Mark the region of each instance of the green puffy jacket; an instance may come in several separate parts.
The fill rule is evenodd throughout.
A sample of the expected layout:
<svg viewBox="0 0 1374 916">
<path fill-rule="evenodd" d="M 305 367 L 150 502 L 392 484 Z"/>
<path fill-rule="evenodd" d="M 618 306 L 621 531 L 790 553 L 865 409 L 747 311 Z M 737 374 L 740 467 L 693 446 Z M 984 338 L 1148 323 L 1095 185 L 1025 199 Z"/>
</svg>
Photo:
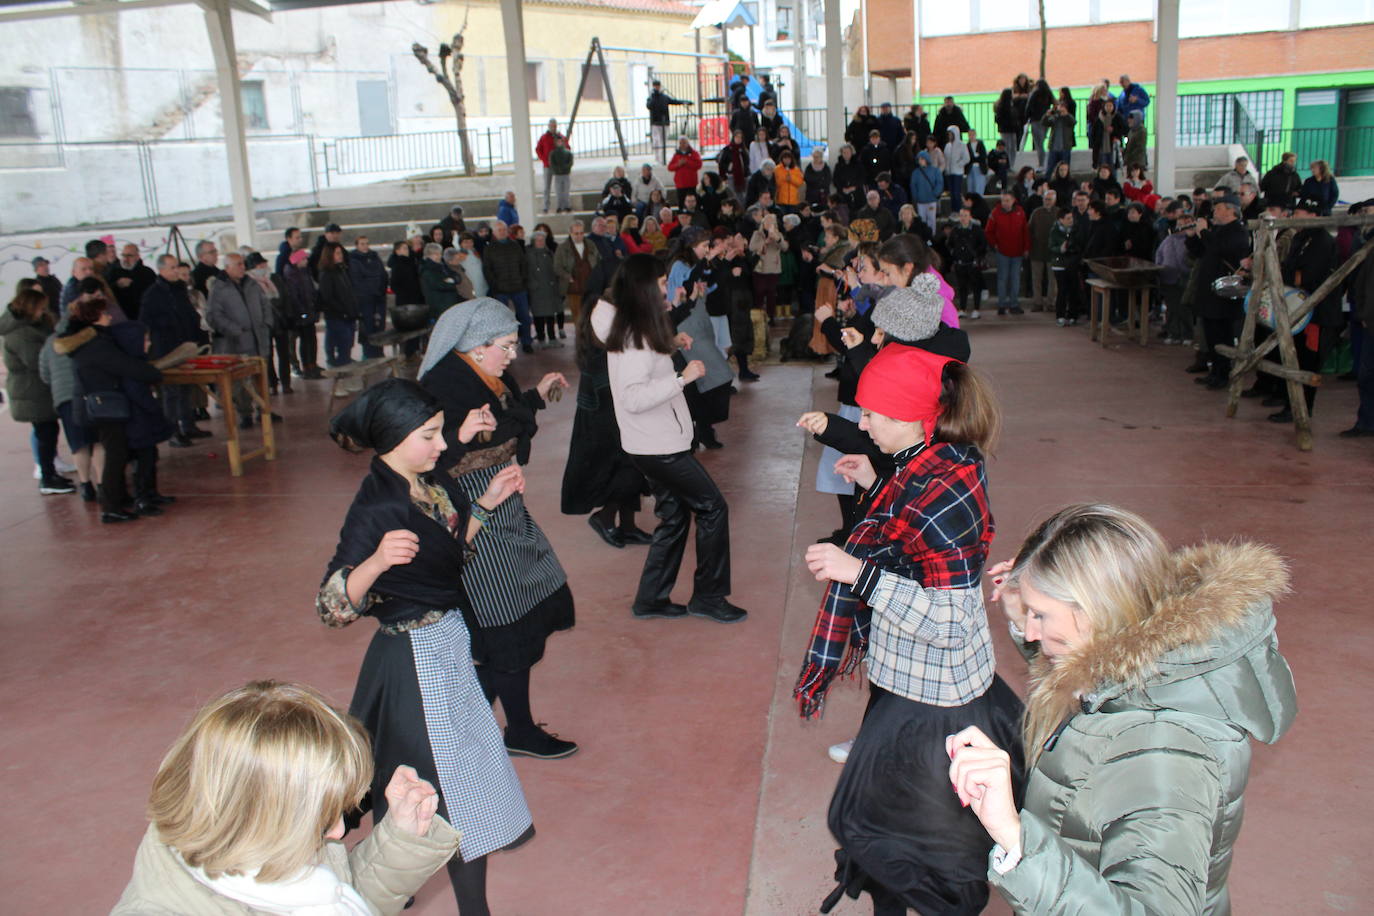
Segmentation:
<svg viewBox="0 0 1374 916">
<path fill-rule="evenodd" d="M 39 367 L 40 355 L 46 340 L 52 333 L 51 320 L 46 311 L 38 321 L 23 321 L 7 308 L 0 308 L 0 347 L 3 351 L 3 361 L 7 372 L 6 387 L 12 418 L 17 421 L 30 423 L 49 422 L 57 419 L 50 387 L 41 377 Z"/>
<path fill-rule="evenodd" d="M 1089 643 L 1054 667 L 1033 661 L 1043 677 L 1035 693 L 1064 711 L 1068 721 L 1039 756 L 1028 785 L 1022 815 L 1022 860 L 1003 875 L 990 867 L 989 880 L 1019 913 L 1229 914 L 1227 882 L 1232 849 L 1240 828 L 1250 760 L 1250 738 L 1273 744 L 1291 725 L 1297 710 L 1292 673 L 1277 647 L 1272 600 L 1287 588 L 1285 563 L 1271 549 L 1253 544 L 1208 544 L 1174 554 L 1171 587 L 1152 616 L 1125 633 Z"/>
</svg>

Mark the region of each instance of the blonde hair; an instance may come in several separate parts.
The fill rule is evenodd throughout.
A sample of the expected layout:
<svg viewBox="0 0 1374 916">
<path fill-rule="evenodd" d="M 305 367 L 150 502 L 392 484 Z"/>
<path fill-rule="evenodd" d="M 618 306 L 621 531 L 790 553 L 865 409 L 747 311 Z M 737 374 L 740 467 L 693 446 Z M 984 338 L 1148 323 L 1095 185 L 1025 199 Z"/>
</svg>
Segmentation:
<svg viewBox="0 0 1374 916">
<path fill-rule="evenodd" d="M 360 721 L 333 707 L 317 690 L 298 684 L 259 680 L 227 693 L 204 706 L 166 754 L 155 777 L 147 810 L 163 842 L 177 850 L 188 865 L 203 869 L 210 877 L 257 872 L 257 881 L 279 881 L 318 861 L 326 833 L 345 811 L 357 805 L 371 785 L 373 765 L 369 739 Z"/>
<path fill-rule="evenodd" d="M 1072 605 L 1085 623 L 1090 641 L 1112 641 L 1125 629 L 1138 624 L 1152 614 L 1166 587 L 1169 551 L 1161 535 L 1140 516 L 1106 503 L 1070 505 L 1045 520 L 1022 544 L 1007 581 L 1014 588 L 1025 582 L 1052 599 Z M 1035 679 L 1027 701 L 1022 731 L 1028 761 L 1034 762 L 1047 739 L 1059 725 L 1062 709 L 1059 698 L 1042 689 L 1043 679 Z"/>
<path fill-rule="evenodd" d="M 1313 177 L 1317 177 L 1318 181 L 1324 182 L 1330 179 L 1332 175 L 1329 164 L 1324 159 L 1317 159 L 1311 163 L 1309 169 Z M 1320 176 L 1317 175 L 1319 169 L 1320 171 Z"/>
</svg>

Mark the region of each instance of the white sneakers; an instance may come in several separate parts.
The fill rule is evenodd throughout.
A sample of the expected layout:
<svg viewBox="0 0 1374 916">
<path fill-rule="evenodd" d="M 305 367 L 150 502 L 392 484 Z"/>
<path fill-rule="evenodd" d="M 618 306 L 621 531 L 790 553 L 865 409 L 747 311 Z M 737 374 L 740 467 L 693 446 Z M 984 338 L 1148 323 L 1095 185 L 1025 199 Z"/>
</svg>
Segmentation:
<svg viewBox="0 0 1374 916">
<path fill-rule="evenodd" d="M 974 309 L 969 312 L 967 317 L 971 320 L 977 320 L 981 318 L 981 314 L 978 309 Z"/>
<path fill-rule="evenodd" d="M 828 750 L 828 755 L 834 762 L 842 764 L 846 762 L 854 742 L 854 738 L 846 741 L 830 746 Z"/>
</svg>

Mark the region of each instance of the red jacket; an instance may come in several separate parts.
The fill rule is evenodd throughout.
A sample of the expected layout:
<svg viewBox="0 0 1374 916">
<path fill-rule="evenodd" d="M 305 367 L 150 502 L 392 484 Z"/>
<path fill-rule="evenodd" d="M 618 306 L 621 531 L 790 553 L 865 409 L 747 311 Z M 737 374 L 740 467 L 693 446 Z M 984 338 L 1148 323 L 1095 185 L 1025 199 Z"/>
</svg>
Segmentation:
<svg viewBox="0 0 1374 916">
<path fill-rule="evenodd" d="M 535 148 L 535 153 L 545 168 L 549 168 L 550 162 L 549 158 L 551 152 L 554 148 L 557 139 L 565 136 L 560 133 L 554 133 L 546 130 L 541 136 Z"/>
<path fill-rule="evenodd" d="M 990 247 L 1007 257 L 1023 257 L 1029 252 L 1030 240 L 1027 216 L 1019 204 L 1015 204 L 1010 212 L 1003 209 L 1000 204 L 991 211 L 985 231 L 986 241 Z"/>
<path fill-rule="evenodd" d="M 702 159 L 698 152 L 690 148 L 686 154 L 680 151 L 675 152 L 668 164 L 669 170 L 673 172 L 675 189 L 686 190 L 694 189 L 697 185 L 702 164 Z"/>
</svg>

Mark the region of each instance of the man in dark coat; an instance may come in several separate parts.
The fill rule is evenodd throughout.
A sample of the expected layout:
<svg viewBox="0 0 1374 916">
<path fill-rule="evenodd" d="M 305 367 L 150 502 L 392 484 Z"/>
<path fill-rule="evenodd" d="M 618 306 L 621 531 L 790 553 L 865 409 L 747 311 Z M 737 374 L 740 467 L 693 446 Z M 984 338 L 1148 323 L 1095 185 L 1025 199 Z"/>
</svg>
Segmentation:
<svg viewBox="0 0 1374 916">
<path fill-rule="evenodd" d="M 1260 187 L 1263 197 L 1268 200 L 1281 201 L 1285 206 L 1289 206 L 1296 200 L 1302 186 L 1302 180 L 1297 173 L 1296 166 L 1297 157 L 1295 153 L 1287 152 L 1282 155 L 1281 161 L 1267 172 L 1261 180 Z"/>
<path fill-rule="evenodd" d="M 117 261 L 109 266 L 106 273 L 106 278 L 112 288 L 121 308 L 129 320 L 137 320 L 140 303 L 144 292 L 156 281 L 158 275 L 141 261 L 138 247 L 131 242 L 122 247 Z"/>
<path fill-rule="evenodd" d="M 859 153 L 859 159 L 865 174 L 866 187 L 873 188 L 877 186 L 877 176 L 883 172 L 891 173 L 893 148 L 884 143 L 880 132 L 876 129 L 869 132 L 869 142 Z"/>
<path fill-rule="evenodd" d="M 348 267 L 359 311 L 364 359 L 384 356 L 383 347 L 367 343 L 368 337 L 385 329 L 388 280 L 386 269 L 378 253 L 371 249 L 368 237 L 359 235 L 355 240 L 355 249 L 348 253 Z"/>
<path fill-rule="evenodd" d="M 308 266 L 313 278 L 318 282 L 320 268 L 319 261 L 325 245 L 330 242 L 340 243 L 342 231 L 339 224 L 331 222 L 325 227 L 323 235 L 316 240 L 308 260 Z"/>
<path fill-rule="evenodd" d="M 933 132 L 935 136 L 944 139 L 948 134 L 948 128 L 952 126 L 959 128 L 961 135 L 966 134 L 970 127 L 960 106 L 955 103 L 952 96 L 945 96 L 941 109 L 937 112 Z"/>
<path fill-rule="evenodd" d="M 206 239 L 196 243 L 195 250 L 197 262 L 192 271 L 192 284 L 195 289 L 208 298 L 208 285 L 210 280 L 220 278 L 225 275 L 218 265 L 219 253 L 214 242 Z"/>
<path fill-rule="evenodd" d="M 687 105 L 687 102 L 673 97 L 663 91 L 659 80 L 652 80 L 651 91 L 646 101 L 646 106 L 649 116 L 652 149 L 658 160 L 666 165 L 667 159 L 667 130 L 671 123 L 670 105 Z"/>
<path fill-rule="evenodd" d="M 1230 360 L 1216 351 L 1216 345 L 1233 343 L 1234 325 L 1242 316 L 1241 300 L 1221 297 L 1215 292 L 1212 285 L 1215 280 L 1250 266 L 1251 241 L 1243 223 L 1239 219 L 1241 206 L 1238 197 L 1228 194 L 1212 202 L 1212 220 L 1199 218 L 1189 232 L 1186 246 L 1190 254 L 1197 259 L 1195 286 L 1195 310 L 1203 324 L 1206 348 L 1201 357 L 1209 364 L 1208 374 L 1195 380 L 1211 389 L 1221 389 L 1229 384 Z"/>
<path fill-rule="evenodd" d="M 890 210 L 883 206 L 879 192 L 871 189 L 866 196 L 866 206 L 856 212 L 851 220 L 850 228 L 859 233 L 862 241 L 885 241 L 896 233 L 896 221 Z M 875 230 L 877 234 L 876 239 L 870 237 Z"/>
<path fill-rule="evenodd" d="M 201 328 L 200 316 L 190 301 L 186 285 L 178 278 L 178 258 L 171 254 L 163 254 L 157 260 L 157 280 L 144 292 L 140 305 L 141 322 L 147 327 L 150 340 L 147 357 L 158 360 L 183 343 L 202 345 L 209 343 L 209 335 Z M 176 431 L 170 444 L 176 447 L 187 447 L 193 439 L 207 437 L 212 433 L 196 428 L 191 386 L 165 384 L 162 395 L 164 413 Z"/>
<path fill-rule="evenodd" d="M 889 102 L 883 102 L 880 106 L 880 112 L 878 118 L 878 128 L 883 141 L 891 151 L 900 148 L 905 137 L 905 129 L 900 119 L 896 117 Z"/>
<path fill-rule="evenodd" d="M 777 110 L 775 105 L 771 103 L 762 107 L 762 113 L 760 119 L 760 125 L 766 130 L 769 141 L 774 141 L 778 138 L 780 129 L 784 124 L 782 116 Z"/>
<path fill-rule="evenodd" d="M 303 248 L 305 243 L 302 231 L 297 227 L 288 227 L 284 233 L 283 240 L 279 245 L 274 272 L 279 275 L 284 275 L 292 253 Z"/>
<path fill-rule="evenodd" d="M 760 124 L 758 112 L 753 109 L 750 99 L 746 96 L 741 98 L 738 110 L 731 116 L 730 127 L 732 135 L 735 130 L 742 131 L 746 140 L 755 137 Z"/>
<path fill-rule="evenodd" d="M 509 237 L 509 228 L 499 220 L 493 224 L 493 238 L 488 243 L 482 255 L 484 275 L 488 283 L 489 295 L 507 305 L 515 314 L 519 322 L 519 337 L 523 352 L 532 354 L 532 315 L 530 311 L 528 295 L 528 260 L 523 247 L 519 242 Z"/>
<path fill-rule="evenodd" d="M 911 132 L 916 134 L 916 149 L 923 150 L 926 145 L 926 140 L 931 134 L 930 120 L 923 106 L 914 104 L 902 120 L 902 125 L 905 132 Z"/>
<path fill-rule="evenodd" d="M 1296 231 L 1281 269 L 1284 282 L 1310 295 L 1337 269 L 1339 258 L 1335 238 L 1326 227 L 1311 227 Z M 1294 337 L 1299 368 L 1320 374 L 1322 364 L 1338 340 L 1345 323 L 1339 291 L 1334 291 L 1317 304 L 1308 327 Z M 1310 219 L 1321 215 L 1322 203 L 1311 199 L 1300 199 L 1294 207 L 1293 218 Z M 1292 422 L 1291 406 L 1287 405 L 1267 418 L 1272 422 L 1281 423 Z M 1309 415 L 1314 407 L 1316 387 L 1303 386 Z"/>
<path fill-rule="evenodd" d="M 58 321 L 62 316 L 61 308 L 63 295 L 63 283 L 51 273 L 50 261 L 42 256 L 38 256 L 33 258 L 31 263 L 40 288 L 47 299 L 47 308 Z"/>
</svg>

